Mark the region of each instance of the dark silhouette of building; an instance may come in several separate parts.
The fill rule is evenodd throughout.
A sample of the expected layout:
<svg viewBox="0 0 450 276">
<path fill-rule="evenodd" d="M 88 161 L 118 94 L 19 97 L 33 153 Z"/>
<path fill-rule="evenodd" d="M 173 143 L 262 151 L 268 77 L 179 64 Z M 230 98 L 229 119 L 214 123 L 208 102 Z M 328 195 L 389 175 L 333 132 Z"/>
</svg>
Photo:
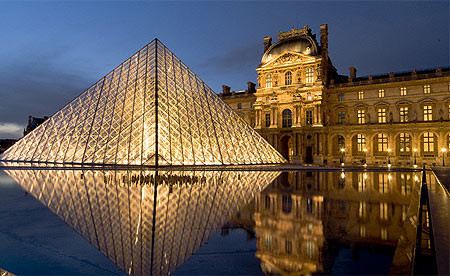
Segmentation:
<svg viewBox="0 0 450 276">
<path fill-rule="evenodd" d="M 42 118 L 35 117 L 31 116 L 29 116 L 28 121 L 27 127 L 24 130 L 23 135 L 25 136 L 41 124 L 48 119 L 47 115 Z"/>
<path fill-rule="evenodd" d="M 12 139 L 0 139 L 0 154 L 7 150 L 10 147 L 18 140 Z"/>
</svg>

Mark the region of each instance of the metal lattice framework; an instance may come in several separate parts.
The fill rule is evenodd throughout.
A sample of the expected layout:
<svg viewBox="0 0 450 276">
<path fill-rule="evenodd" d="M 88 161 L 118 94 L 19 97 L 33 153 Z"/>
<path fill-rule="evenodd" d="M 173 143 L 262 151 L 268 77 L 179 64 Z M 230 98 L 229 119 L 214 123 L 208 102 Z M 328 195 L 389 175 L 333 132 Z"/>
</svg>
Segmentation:
<svg viewBox="0 0 450 276">
<path fill-rule="evenodd" d="M 285 162 L 284 158 L 263 138 L 248 125 L 203 82 L 159 41 L 155 39 L 150 43 L 100 80 L 5 152 L 1 160 L 71 164 L 113 164 L 158 166 L 173 165 L 216 165 L 239 164 L 268 164 Z"/>
<path fill-rule="evenodd" d="M 252 200 L 254 196 L 273 181 L 281 173 L 274 171 L 269 172 L 257 171 L 174 171 L 169 172 L 140 170 L 44 170 L 4 170 L 20 185 L 85 238 L 126 273 L 136 275 L 167 275 L 172 272 L 207 241 L 229 218 Z"/>
</svg>

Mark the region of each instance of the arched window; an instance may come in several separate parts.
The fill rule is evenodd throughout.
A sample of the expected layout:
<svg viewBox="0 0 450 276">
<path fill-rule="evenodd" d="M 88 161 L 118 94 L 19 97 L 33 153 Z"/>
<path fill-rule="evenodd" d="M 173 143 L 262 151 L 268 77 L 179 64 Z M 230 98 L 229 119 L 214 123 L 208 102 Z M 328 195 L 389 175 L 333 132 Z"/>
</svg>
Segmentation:
<svg viewBox="0 0 450 276">
<path fill-rule="evenodd" d="M 314 81 L 314 72 L 313 67 L 312 69 L 311 67 L 306 70 L 306 83 L 309 84 L 313 83 Z"/>
<path fill-rule="evenodd" d="M 291 110 L 287 109 L 284 109 L 282 113 L 282 127 L 284 128 L 293 126 L 292 125 L 292 114 Z"/>
<path fill-rule="evenodd" d="M 338 141 L 338 148 L 339 150 L 344 149 L 345 149 L 345 138 L 341 135 L 339 135 L 338 138 L 337 143 Z"/>
<path fill-rule="evenodd" d="M 292 83 L 292 73 L 289 71 L 285 73 L 285 85 L 291 85 Z"/>
<path fill-rule="evenodd" d="M 267 74 L 266 77 L 266 86 L 264 87 L 268 88 L 272 88 L 272 76 L 271 74 Z"/>
</svg>

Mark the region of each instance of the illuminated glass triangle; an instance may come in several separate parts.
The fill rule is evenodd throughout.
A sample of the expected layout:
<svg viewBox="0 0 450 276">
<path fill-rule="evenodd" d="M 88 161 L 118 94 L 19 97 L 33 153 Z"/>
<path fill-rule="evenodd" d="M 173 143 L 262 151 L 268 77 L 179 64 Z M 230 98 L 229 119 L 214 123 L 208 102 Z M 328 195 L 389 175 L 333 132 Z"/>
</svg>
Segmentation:
<svg viewBox="0 0 450 276">
<path fill-rule="evenodd" d="M 265 140 L 248 125 L 203 82 L 159 41 L 155 39 L 100 80 L 5 152 L 1 160 L 75 164 L 119 164 L 160 166 L 161 165 L 213 165 L 236 164 L 265 164 L 285 162 L 284 158 Z"/>
</svg>

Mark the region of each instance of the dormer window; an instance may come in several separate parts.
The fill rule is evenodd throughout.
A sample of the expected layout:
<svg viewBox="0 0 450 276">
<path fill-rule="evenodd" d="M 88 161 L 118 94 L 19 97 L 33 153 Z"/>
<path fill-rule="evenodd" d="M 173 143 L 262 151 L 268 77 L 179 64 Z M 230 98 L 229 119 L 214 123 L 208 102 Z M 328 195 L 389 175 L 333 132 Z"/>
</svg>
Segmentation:
<svg viewBox="0 0 450 276">
<path fill-rule="evenodd" d="M 285 85 L 291 85 L 292 83 L 292 73 L 289 71 L 285 73 Z"/>
<path fill-rule="evenodd" d="M 306 70 L 306 83 L 308 84 L 312 84 L 314 81 L 314 74 L 313 67 L 312 69 L 311 67 Z"/>
<path fill-rule="evenodd" d="M 266 80 L 265 85 L 266 83 L 265 87 L 268 88 L 272 88 L 272 76 L 271 74 L 267 74 L 266 76 Z"/>
</svg>

